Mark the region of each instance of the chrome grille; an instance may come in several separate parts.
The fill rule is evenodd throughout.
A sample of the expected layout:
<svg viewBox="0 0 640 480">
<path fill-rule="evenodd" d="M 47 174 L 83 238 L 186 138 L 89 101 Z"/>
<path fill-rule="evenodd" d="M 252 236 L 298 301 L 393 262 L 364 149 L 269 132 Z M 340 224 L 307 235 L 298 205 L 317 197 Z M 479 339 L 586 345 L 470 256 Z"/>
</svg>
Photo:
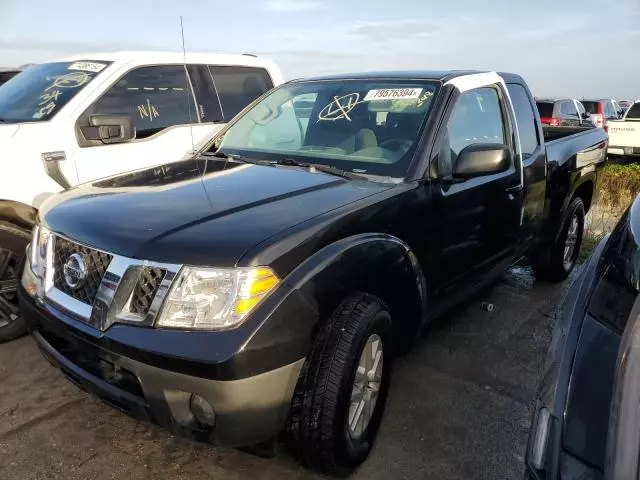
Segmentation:
<svg viewBox="0 0 640 480">
<path fill-rule="evenodd" d="M 166 273 L 166 270 L 159 268 L 144 267 L 141 273 L 138 281 L 135 286 L 129 309 L 131 313 L 145 315 L 148 313 L 157 291 Z"/>
<path fill-rule="evenodd" d="M 93 305 L 95 299 L 103 277 L 113 257 L 109 254 L 74 243 L 61 237 L 56 237 L 54 243 L 53 265 L 54 269 L 53 276 L 53 282 L 55 287 L 64 293 L 88 305 Z M 80 286 L 74 288 L 70 287 L 65 279 L 64 270 L 64 265 L 72 254 L 80 254 L 84 258 L 86 269 L 86 277 Z"/>
</svg>

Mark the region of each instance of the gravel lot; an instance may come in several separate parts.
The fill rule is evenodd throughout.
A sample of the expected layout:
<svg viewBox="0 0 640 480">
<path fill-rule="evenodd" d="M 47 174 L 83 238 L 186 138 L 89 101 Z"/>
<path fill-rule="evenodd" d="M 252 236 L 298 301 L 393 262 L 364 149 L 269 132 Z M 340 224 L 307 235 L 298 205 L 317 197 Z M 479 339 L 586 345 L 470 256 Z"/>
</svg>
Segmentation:
<svg viewBox="0 0 640 480">
<path fill-rule="evenodd" d="M 470 479 L 520 479 L 532 401 L 551 333 L 551 314 L 563 291 L 563 286 L 536 284 L 530 289 L 514 280 L 528 280 L 514 274 L 496 286 L 481 299 L 496 304 L 492 313 L 482 311 L 477 301 L 434 325 L 412 353 L 396 363 L 392 388 L 379 440 L 370 458 L 352 478 L 361 479 L 432 479 L 437 480 Z M 177 438 L 156 427 L 135 421 L 83 393 L 67 381 L 42 358 L 30 337 L 0 346 L 0 479 L 123 479 L 294 479 L 321 478 L 299 467 L 283 447 L 277 459 L 265 460 L 231 449 L 217 448 Z"/>
</svg>

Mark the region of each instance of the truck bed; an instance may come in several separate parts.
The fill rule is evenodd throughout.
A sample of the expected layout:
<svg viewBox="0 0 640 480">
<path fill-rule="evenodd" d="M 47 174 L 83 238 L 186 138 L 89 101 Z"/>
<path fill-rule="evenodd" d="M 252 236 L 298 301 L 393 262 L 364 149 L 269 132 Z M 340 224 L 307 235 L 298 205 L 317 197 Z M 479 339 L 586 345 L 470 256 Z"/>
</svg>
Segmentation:
<svg viewBox="0 0 640 480">
<path fill-rule="evenodd" d="M 570 136 L 590 130 L 596 129 L 592 126 L 582 126 L 578 127 L 570 126 L 549 126 L 543 125 L 543 130 L 545 141 L 547 144 L 556 140 Z"/>
<path fill-rule="evenodd" d="M 595 163 L 600 163 L 604 161 L 602 150 L 606 150 L 608 143 L 608 134 L 601 128 L 567 127 L 543 127 L 545 137 L 547 150 L 547 157 L 550 164 L 562 168 L 580 168 Z M 555 138 L 552 140 L 546 140 L 548 134 Z"/>
</svg>

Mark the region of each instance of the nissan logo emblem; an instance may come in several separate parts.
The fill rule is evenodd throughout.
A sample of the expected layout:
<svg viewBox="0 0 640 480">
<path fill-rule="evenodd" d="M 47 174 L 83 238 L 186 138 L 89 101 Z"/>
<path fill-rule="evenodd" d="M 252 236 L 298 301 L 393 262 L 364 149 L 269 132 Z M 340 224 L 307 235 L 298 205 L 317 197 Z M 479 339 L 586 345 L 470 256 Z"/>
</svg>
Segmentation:
<svg viewBox="0 0 640 480">
<path fill-rule="evenodd" d="M 70 255 L 63 267 L 64 278 L 68 286 L 73 289 L 76 289 L 82 286 L 87 275 L 87 271 L 84 259 L 81 254 L 77 253 Z"/>
</svg>

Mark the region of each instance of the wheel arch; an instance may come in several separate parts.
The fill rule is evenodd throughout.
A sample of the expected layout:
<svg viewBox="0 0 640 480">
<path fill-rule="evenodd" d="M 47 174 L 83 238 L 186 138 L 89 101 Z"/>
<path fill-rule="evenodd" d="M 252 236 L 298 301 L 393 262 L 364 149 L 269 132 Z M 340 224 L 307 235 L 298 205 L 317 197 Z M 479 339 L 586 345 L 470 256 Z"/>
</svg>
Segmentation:
<svg viewBox="0 0 640 480">
<path fill-rule="evenodd" d="M 283 280 L 302 293 L 318 312 L 318 320 L 313 333 L 314 337 L 320 327 L 331 315 L 344 299 L 359 292 L 375 295 L 383 301 L 389 309 L 393 324 L 394 344 L 399 352 L 406 352 L 414 343 L 426 317 L 427 297 L 425 277 L 416 256 L 405 242 L 390 235 L 374 233 L 356 235 L 340 240 L 321 249 L 302 263 Z"/>
<path fill-rule="evenodd" d="M 590 208 L 591 208 L 594 195 L 595 184 L 593 179 L 590 176 L 583 181 L 578 184 L 574 190 L 572 197 L 570 201 L 577 197 L 581 198 L 583 202 L 585 210 L 585 214 L 589 212 Z"/>
</svg>

